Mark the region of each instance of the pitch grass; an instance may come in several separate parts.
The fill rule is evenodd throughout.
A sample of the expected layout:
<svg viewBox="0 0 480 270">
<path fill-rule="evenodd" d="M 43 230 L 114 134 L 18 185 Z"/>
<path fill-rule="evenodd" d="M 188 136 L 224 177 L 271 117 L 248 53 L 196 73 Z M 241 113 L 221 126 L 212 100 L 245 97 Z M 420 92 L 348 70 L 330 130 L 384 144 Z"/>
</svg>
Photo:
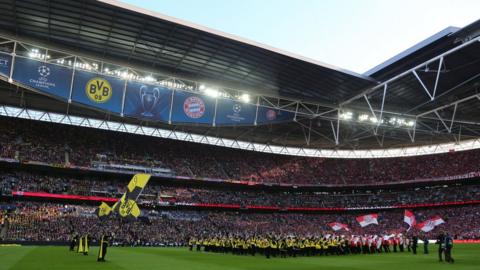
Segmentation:
<svg viewBox="0 0 480 270">
<path fill-rule="evenodd" d="M 454 265 L 437 262 L 436 245 L 430 245 L 430 255 L 414 255 L 407 253 L 395 253 L 376 255 L 366 255 L 315 257 L 302 257 L 282 259 L 278 258 L 267 259 L 262 256 L 239 256 L 228 254 L 218 254 L 190 251 L 185 248 L 109 248 L 106 263 L 96 263 L 97 248 L 92 246 L 89 255 L 85 256 L 68 251 L 66 247 L 0 247 L 0 270 L 8 269 L 31 270 L 39 269 L 46 270 L 92 270 L 97 269 L 108 270 L 112 269 L 139 270 L 165 269 L 180 270 L 226 270 L 230 269 L 241 270 L 245 269 L 254 270 L 273 270 L 293 269 L 297 270 L 344 269 L 368 270 L 373 269 L 396 270 L 427 270 L 431 269 L 440 270 L 445 269 L 466 270 L 480 270 L 480 245 L 456 245 L 453 254 L 456 261 Z"/>
</svg>

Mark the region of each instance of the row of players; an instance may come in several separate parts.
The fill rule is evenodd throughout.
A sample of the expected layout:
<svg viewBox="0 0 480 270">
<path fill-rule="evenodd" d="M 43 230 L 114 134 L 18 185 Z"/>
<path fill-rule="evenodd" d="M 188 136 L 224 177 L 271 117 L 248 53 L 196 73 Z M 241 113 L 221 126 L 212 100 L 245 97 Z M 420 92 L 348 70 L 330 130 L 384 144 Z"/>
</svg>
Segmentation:
<svg viewBox="0 0 480 270">
<path fill-rule="evenodd" d="M 388 236 L 366 235 L 361 236 L 327 235 L 318 237 L 300 238 L 293 236 L 280 237 L 276 236 L 268 236 L 264 237 L 260 236 L 245 237 L 229 236 L 221 236 L 209 238 L 199 238 L 193 237 L 189 239 L 188 244 L 190 252 L 196 249 L 198 251 L 212 252 L 229 253 L 240 255 L 253 255 L 257 254 L 265 255 L 267 258 L 279 256 L 283 258 L 288 257 L 304 256 L 362 254 L 368 254 L 398 252 L 407 251 L 417 255 L 418 237 L 414 236 L 410 238 L 401 234 Z M 442 260 L 442 252 L 445 252 L 445 260 L 451 262 L 451 251 L 453 247 L 453 238 L 448 234 L 440 234 L 436 243 L 439 244 L 439 259 Z M 428 247 L 429 241 L 426 237 L 423 239 L 424 253 L 428 255 Z"/>
</svg>

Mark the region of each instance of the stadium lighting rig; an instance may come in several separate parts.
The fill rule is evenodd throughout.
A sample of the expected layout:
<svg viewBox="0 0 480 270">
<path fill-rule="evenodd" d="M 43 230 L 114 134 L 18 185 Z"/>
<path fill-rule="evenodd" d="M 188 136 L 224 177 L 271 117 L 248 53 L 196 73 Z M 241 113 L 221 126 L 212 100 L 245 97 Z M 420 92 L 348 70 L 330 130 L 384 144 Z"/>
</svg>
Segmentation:
<svg viewBox="0 0 480 270">
<path fill-rule="evenodd" d="M 161 76 L 157 74 L 149 73 L 115 65 L 101 62 L 96 62 L 89 59 L 78 57 L 65 57 L 51 60 L 57 64 L 90 71 L 96 71 L 106 75 L 114 76 L 126 80 L 135 80 L 140 82 L 156 84 L 168 88 L 192 91 L 197 91 L 216 99 L 221 98 L 231 99 L 239 101 L 243 103 L 251 103 L 252 99 L 251 95 L 242 91 L 228 89 L 221 87 L 204 84 L 187 84 L 180 80 L 173 78 Z M 415 128 L 415 120 L 394 116 L 376 116 L 372 113 L 356 112 L 352 110 L 344 110 L 339 112 L 338 116 L 338 120 L 344 122 L 353 122 L 376 126 L 382 126 L 394 128 Z M 48 62 L 51 57 L 48 49 L 39 49 L 34 47 L 27 51 L 26 56 L 32 59 L 40 59 Z"/>
<path fill-rule="evenodd" d="M 221 92 L 215 88 L 201 84 L 198 89 L 206 95 L 215 98 L 217 98 L 221 96 L 226 96 L 226 94 Z"/>
<path fill-rule="evenodd" d="M 52 62 L 59 65 L 90 71 L 95 71 L 107 75 L 118 77 L 125 80 L 134 80 L 146 83 L 151 83 L 170 88 L 192 91 L 198 91 L 214 98 L 224 98 L 238 100 L 244 103 L 249 103 L 252 101 L 252 97 L 247 93 L 235 91 L 234 93 L 220 87 L 208 86 L 204 84 L 201 84 L 197 86 L 186 84 L 182 81 L 169 78 L 156 78 L 153 73 L 146 75 L 140 75 L 141 72 L 137 73 L 133 69 L 127 68 L 123 68 L 119 66 L 109 66 L 105 67 L 103 63 L 99 63 L 88 59 L 84 59 L 80 57 L 64 57 L 50 60 Z M 48 53 L 49 49 L 30 48 L 25 56 L 31 59 L 38 59 L 48 61 L 52 57 Z"/>
<path fill-rule="evenodd" d="M 236 99 L 241 101 L 242 102 L 247 103 L 251 101 L 250 95 L 246 93 L 238 94 L 232 94 L 226 91 L 222 91 L 216 88 L 208 86 L 201 84 L 198 89 L 206 95 L 215 98 L 219 98 Z"/>
<path fill-rule="evenodd" d="M 57 64 L 90 71 L 97 71 L 106 75 L 114 76 L 126 80 L 134 80 L 146 83 L 151 83 L 170 88 L 201 92 L 204 94 L 213 98 L 224 98 L 237 100 L 243 103 L 251 103 L 252 99 L 251 95 L 247 93 L 234 90 L 225 89 L 221 87 L 211 86 L 203 83 L 196 86 L 183 83 L 181 80 L 177 80 L 170 78 L 159 77 L 151 73 L 137 72 L 132 69 L 113 65 L 104 66 L 105 63 L 98 63 L 92 60 L 80 58 L 68 58 L 65 57 L 51 60 Z M 415 121 L 411 119 L 407 119 L 399 117 L 390 117 L 386 116 L 379 118 L 371 113 L 359 112 L 349 110 L 339 111 L 338 117 L 339 121 L 354 122 L 365 124 L 398 128 L 415 128 Z M 28 52 L 26 56 L 32 59 L 40 59 L 46 61 L 52 57 L 48 54 L 49 50 L 45 49 L 31 48 Z"/>
<path fill-rule="evenodd" d="M 385 125 L 393 127 L 406 127 L 410 128 L 415 126 L 415 120 L 398 117 L 382 117 L 382 119 L 377 118 L 377 117 L 367 113 L 355 113 L 351 111 L 344 111 L 339 114 L 339 119 L 343 121 L 353 121 L 361 123 L 379 125 Z"/>
<path fill-rule="evenodd" d="M 83 63 L 77 62 L 74 64 L 75 68 L 78 68 L 90 71 L 95 70 L 99 71 L 98 70 L 98 64 L 96 63 L 91 63 L 93 64 L 87 63 Z"/>
<path fill-rule="evenodd" d="M 219 91 L 215 89 L 211 88 L 206 88 L 203 92 L 207 95 L 215 98 L 219 97 L 221 95 Z"/>
<path fill-rule="evenodd" d="M 412 127 L 415 125 L 415 121 L 411 120 L 403 119 L 405 118 L 399 118 L 393 117 L 389 119 L 389 124 L 397 126 L 401 126 Z"/>
<path fill-rule="evenodd" d="M 353 118 L 353 113 L 350 111 L 345 111 L 347 112 L 343 112 L 339 114 L 339 119 L 342 120 L 352 120 Z"/>
<path fill-rule="evenodd" d="M 63 58 L 55 60 L 55 62 L 56 64 L 63 65 L 71 67 L 76 67 L 74 68 L 81 69 L 91 71 L 97 71 L 99 70 L 99 66 L 98 63 L 88 63 L 76 62 L 71 60 L 67 60 Z M 29 57 L 34 59 L 39 57 L 32 57 L 29 53 Z M 49 59 L 51 57 L 47 55 L 47 59 Z M 44 58 L 39 58 L 42 59 Z"/>
<path fill-rule="evenodd" d="M 56 63 L 60 65 L 65 65 L 71 67 L 74 65 L 74 61 L 70 60 L 67 60 L 63 58 L 62 59 L 58 59 L 57 58 Z"/>
<path fill-rule="evenodd" d="M 147 82 L 154 82 L 156 81 L 155 78 L 154 78 L 151 76 L 147 76 L 140 79 Z"/>
<path fill-rule="evenodd" d="M 28 54 L 29 57 L 33 59 L 42 59 L 40 60 L 50 59 L 51 56 L 47 54 L 42 53 L 38 50 L 39 49 L 33 48 Z"/>
</svg>

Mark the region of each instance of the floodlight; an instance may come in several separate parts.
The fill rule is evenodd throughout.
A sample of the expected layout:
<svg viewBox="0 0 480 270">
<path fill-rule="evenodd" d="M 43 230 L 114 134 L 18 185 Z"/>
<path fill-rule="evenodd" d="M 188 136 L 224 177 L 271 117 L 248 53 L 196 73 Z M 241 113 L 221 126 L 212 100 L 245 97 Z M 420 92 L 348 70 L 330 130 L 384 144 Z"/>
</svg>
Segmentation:
<svg viewBox="0 0 480 270">
<path fill-rule="evenodd" d="M 344 112 L 340 114 L 340 118 L 344 120 L 351 120 L 353 117 L 353 113 L 349 111 L 345 112 Z"/>
<path fill-rule="evenodd" d="M 358 120 L 362 122 L 367 120 L 369 119 L 369 115 L 367 114 L 361 114 L 358 118 Z"/>
<path fill-rule="evenodd" d="M 240 96 L 240 100 L 246 103 L 250 102 L 250 95 L 245 93 Z"/>
<path fill-rule="evenodd" d="M 206 95 L 216 98 L 220 95 L 219 91 L 215 89 L 210 88 L 206 88 L 204 91 Z"/>
<path fill-rule="evenodd" d="M 155 79 L 151 76 L 147 76 L 143 78 L 145 79 L 144 80 L 148 82 L 154 81 Z"/>
</svg>

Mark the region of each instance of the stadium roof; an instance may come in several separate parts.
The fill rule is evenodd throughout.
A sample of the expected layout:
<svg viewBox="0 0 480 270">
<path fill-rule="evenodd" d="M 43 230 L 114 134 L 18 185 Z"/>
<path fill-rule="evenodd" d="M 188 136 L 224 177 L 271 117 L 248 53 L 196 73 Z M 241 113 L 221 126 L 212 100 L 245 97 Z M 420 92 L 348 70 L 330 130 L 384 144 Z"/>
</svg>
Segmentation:
<svg viewBox="0 0 480 270">
<path fill-rule="evenodd" d="M 261 127 L 213 127 L 180 125 L 170 125 L 163 123 L 138 123 L 162 128 L 263 144 L 328 149 L 364 149 L 400 147 L 455 142 L 465 139 L 477 139 L 480 135 L 480 116 L 478 91 L 480 72 L 480 20 L 462 28 L 449 27 L 362 75 L 251 41 L 116 1 L 70 0 L 0 0 L 0 35 L 15 40 L 130 67 L 153 71 L 180 78 L 218 85 L 249 92 L 254 95 L 282 98 L 281 102 L 295 101 L 294 108 L 300 113 L 294 122 Z M 61 102 L 29 91 L 19 92 L 6 82 L 1 82 L 0 98 L 4 104 L 30 108 L 126 122 L 133 121 Z M 380 124 L 369 122 L 372 118 L 386 120 Z"/>
<path fill-rule="evenodd" d="M 92 53 L 103 58 L 110 58 L 132 64 L 158 69 L 176 76 L 205 81 L 211 80 L 229 86 L 248 90 L 252 92 L 320 102 L 330 104 L 339 102 L 349 96 L 374 84 L 368 77 L 264 45 L 167 16 L 112 0 L 100 1 L 66 1 L 62 0 L 36 1 L 11 1 L 2 1 L 0 28 L 17 35 L 40 39 L 85 53 Z"/>
<path fill-rule="evenodd" d="M 389 78 L 387 72 L 393 73 L 389 75 L 394 75 L 400 71 L 398 70 L 394 70 L 396 66 L 397 68 L 403 68 L 408 67 L 404 64 L 406 60 L 411 60 L 410 57 L 415 54 L 418 54 L 422 51 L 426 50 L 430 53 L 434 53 L 432 49 L 428 49 L 426 48 L 435 44 L 442 43 L 442 39 L 446 39 L 453 33 L 461 29 L 457 27 L 448 27 L 443 30 L 420 42 L 384 62 L 365 72 L 365 75 L 374 77 L 379 78 Z M 416 65 L 413 63 L 412 67 Z M 428 60 L 428 58 L 423 60 Z"/>
</svg>

